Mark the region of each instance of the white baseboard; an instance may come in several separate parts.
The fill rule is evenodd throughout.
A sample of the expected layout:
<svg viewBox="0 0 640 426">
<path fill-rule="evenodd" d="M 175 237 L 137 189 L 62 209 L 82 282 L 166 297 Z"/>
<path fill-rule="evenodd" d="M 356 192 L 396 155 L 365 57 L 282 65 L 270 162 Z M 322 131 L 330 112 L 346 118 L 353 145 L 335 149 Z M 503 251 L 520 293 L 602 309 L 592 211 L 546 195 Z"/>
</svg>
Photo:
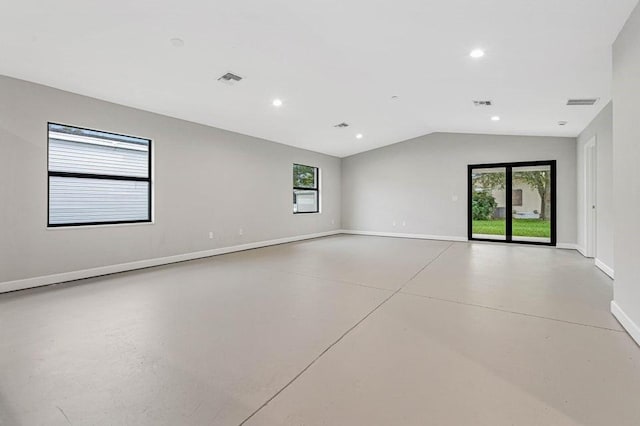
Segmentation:
<svg viewBox="0 0 640 426">
<path fill-rule="evenodd" d="M 580 251 L 581 249 L 577 244 L 573 243 L 557 243 L 556 246 L 556 248 L 560 249 L 564 249 L 575 250 Z"/>
<path fill-rule="evenodd" d="M 149 259 L 120 264 L 99 267 L 56 274 L 3 282 L 0 283 L 0 293 L 8 292 L 76 280 L 162 265 L 203 258 L 257 248 L 316 238 L 340 234 L 363 235 L 402 238 L 460 242 L 468 242 L 468 237 L 384 232 L 349 230 L 336 230 L 324 232 L 288 237 L 202 251 L 182 254 L 159 258 Z M 576 244 L 559 243 L 556 248 L 580 250 Z M 595 264 L 613 278 L 613 270 L 600 262 L 602 266 Z"/>
<path fill-rule="evenodd" d="M 619 306 L 615 301 L 611 301 L 611 312 L 616 318 L 628 333 L 635 341 L 640 346 L 640 326 L 632 320 L 628 316 Z"/>
<path fill-rule="evenodd" d="M 610 277 L 610 278 L 615 279 L 615 276 L 614 269 L 610 267 L 604 263 L 600 260 L 596 258 L 595 261 L 595 266 L 597 267 Z"/>
<path fill-rule="evenodd" d="M 400 233 L 384 232 L 367 231 L 351 230 L 341 230 L 341 233 L 347 234 L 358 235 L 389 237 L 402 238 L 435 240 L 444 241 L 467 242 L 468 237 L 446 236 L 429 235 L 421 234 Z"/>
<path fill-rule="evenodd" d="M 391 237 L 402 238 L 419 239 L 436 240 L 444 241 L 465 242 L 469 241 L 467 237 L 418 234 L 384 232 L 368 231 L 350 230 L 344 229 L 339 232 L 346 234 L 374 236 Z M 578 244 L 572 243 L 557 243 L 556 248 L 562 249 L 579 250 Z M 500 243 L 504 241 L 496 240 L 495 243 Z"/>
<path fill-rule="evenodd" d="M 182 254 L 159 258 L 149 259 L 120 264 L 99 267 L 81 270 L 36 277 L 10 281 L 0 283 L 0 293 L 8 292 L 53 284 L 122 272 L 150 267 L 203 258 L 263 247 L 298 241 L 340 234 L 340 230 L 332 231 L 288 237 L 278 239 L 256 242 L 233 246 L 202 251 Z"/>
<path fill-rule="evenodd" d="M 585 248 L 581 246 L 577 245 L 576 244 L 576 249 L 583 257 L 587 257 Z"/>
</svg>

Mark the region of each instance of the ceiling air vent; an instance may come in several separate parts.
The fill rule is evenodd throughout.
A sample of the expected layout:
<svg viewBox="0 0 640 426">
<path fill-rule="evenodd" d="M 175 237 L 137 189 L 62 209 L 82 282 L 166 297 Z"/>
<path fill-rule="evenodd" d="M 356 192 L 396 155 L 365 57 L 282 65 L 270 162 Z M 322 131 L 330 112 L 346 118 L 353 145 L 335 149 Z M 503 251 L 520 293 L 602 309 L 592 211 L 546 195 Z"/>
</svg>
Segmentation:
<svg viewBox="0 0 640 426">
<path fill-rule="evenodd" d="M 598 98 L 585 98 L 583 99 L 569 99 L 567 103 L 568 106 L 593 106 L 598 100 Z"/>
<path fill-rule="evenodd" d="M 341 122 L 343 123 L 340 123 L 336 125 L 333 126 L 336 128 L 345 128 L 349 126 L 349 124 L 345 122 Z"/>
<path fill-rule="evenodd" d="M 217 79 L 217 80 L 226 84 L 232 85 L 242 80 L 242 77 L 239 76 L 232 73 L 227 73 Z"/>
<path fill-rule="evenodd" d="M 492 101 L 488 100 L 474 100 L 473 102 L 475 106 L 479 107 L 484 106 L 488 107 L 492 106 Z"/>
</svg>

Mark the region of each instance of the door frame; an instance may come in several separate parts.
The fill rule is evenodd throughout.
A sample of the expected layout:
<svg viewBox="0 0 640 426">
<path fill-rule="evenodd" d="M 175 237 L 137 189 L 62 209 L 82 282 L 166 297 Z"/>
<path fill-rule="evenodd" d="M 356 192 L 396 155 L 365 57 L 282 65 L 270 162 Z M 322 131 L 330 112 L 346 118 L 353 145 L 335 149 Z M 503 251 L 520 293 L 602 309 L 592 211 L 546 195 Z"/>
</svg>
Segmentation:
<svg viewBox="0 0 640 426">
<path fill-rule="evenodd" d="M 556 160 L 547 160 L 543 161 L 534 161 L 516 162 L 498 163 L 472 164 L 468 165 L 468 190 L 467 205 L 468 241 L 478 241 L 521 244 L 551 246 L 556 246 L 557 242 L 556 233 L 557 235 L 557 208 L 556 204 L 557 196 L 557 171 Z M 514 167 L 531 167 L 534 166 L 549 166 L 551 174 L 551 207 L 550 216 L 551 220 L 550 227 L 550 242 L 522 241 L 513 240 L 512 229 L 512 215 L 510 210 L 505 216 L 506 221 L 505 236 L 505 240 L 500 240 L 484 238 L 473 238 L 472 202 L 473 188 L 472 172 L 474 169 L 489 168 L 505 168 L 505 190 L 506 204 L 507 208 L 511 206 L 512 202 L 512 171 Z"/>
<path fill-rule="evenodd" d="M 584 198 L 583 203 L 584 215 L 585 257 L 591 258 L 595 258 L 597 254 L 596 244 L 597 242 L 597 137 L 593 136 L 584 146 Z"/>
</svg>

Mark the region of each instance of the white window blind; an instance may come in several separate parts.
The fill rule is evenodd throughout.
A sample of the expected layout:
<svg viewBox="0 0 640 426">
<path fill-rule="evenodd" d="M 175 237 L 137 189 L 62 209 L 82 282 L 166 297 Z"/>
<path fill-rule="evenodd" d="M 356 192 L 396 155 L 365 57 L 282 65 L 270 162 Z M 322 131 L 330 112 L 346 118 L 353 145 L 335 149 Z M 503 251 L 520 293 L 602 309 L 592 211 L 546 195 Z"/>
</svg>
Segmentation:
<svg viewBox="0 0 640 426">
<path fill-rule="evenodd" d="M 84 142 L 60 139 L 63 135 L 53 133 L 50 137 L 49 148 L 49 170 L 54 171 L 113 175 L 143 177 L 148 177 L 148 148 L 131 144 L 120 146 L 110 146 L 91 143 L 90 139 Z"/>
<path fill-rule="evenodd" d="M 294 189 L 294 195 L 295 199 L 294 208 L 294 213 L 314 213 L 318 211 L 318 192 L 314 191 L 300 190 Z"/>
<path fill-rule="evenodd" d="M 49 124 L 49 226 L 62 226 L 94 224 L 141 222 L 151 221 L 150 140 L 54 124 Z"/>
</svg>

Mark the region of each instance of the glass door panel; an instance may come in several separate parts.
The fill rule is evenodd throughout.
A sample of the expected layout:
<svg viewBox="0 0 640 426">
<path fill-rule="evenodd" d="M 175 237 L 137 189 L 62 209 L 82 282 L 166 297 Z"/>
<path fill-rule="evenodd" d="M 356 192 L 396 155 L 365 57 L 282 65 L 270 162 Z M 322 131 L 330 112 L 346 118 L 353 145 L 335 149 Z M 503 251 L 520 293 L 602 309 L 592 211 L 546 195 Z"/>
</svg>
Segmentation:
<svg viewBox="0 0 640 426">
<path fill-rule="evenodd" d="M 522 242 L 551 243 L 552 227 L 552 182 L 551 165 L 537 165 L 535 166 L 521 166 L 512 168 L 512 240 Z"/>
<path fill-rule="evenodd" d="M 556 190 L 556 160 L 510 163 L 479 164 L 468 166 L 468 239 L 473 240 L 498 241 L 546 245 L 554 246 L 556 242 Z"/>
<path fill-rule="evenodd" d="M 491 240 L 506 241 L 507 233 L 506 220 L 507 216 L 506 191 L 506 167 L 492 167 L 490 168 L 479 168 L 471 169 L 470 173 L 471 183 L 471 194 L 470 198 L 471 208 L 471 237 L 475 239 L 486 239 Z"/>
</svg>

